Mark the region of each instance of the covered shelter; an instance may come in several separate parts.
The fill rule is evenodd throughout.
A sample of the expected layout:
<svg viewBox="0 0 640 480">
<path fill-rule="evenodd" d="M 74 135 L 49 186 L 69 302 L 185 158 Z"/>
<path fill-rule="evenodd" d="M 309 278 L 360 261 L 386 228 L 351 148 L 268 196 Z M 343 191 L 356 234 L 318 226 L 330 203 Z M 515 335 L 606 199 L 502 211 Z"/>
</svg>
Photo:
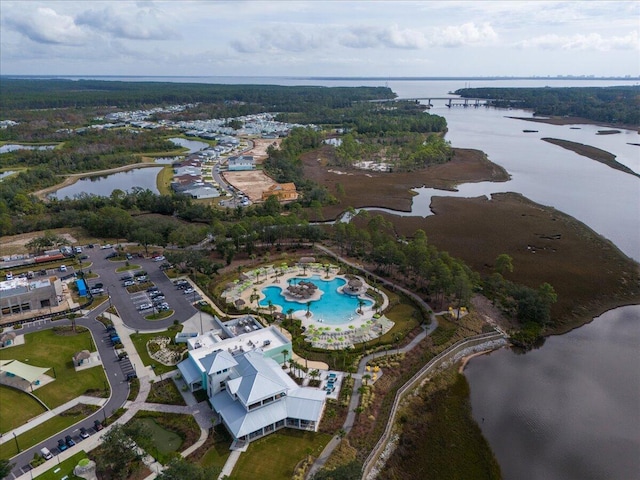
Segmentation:
<svg viewBox="0 0 640 480">
<path fill-rule="evenodd" d="M 91 353 L 87 350 L 83 350 L 79 352 L 78 352 L 73 356 L 73 360 L 74 364 L 78 365 L 78 366 L 82 364 L 86 360 L 90 358 L 91 357 Z"/>
<path fill-rule="evenodd" d="M 40 378 L 48 371 L 52 368 L 48 367 L 38 367 L 26 364 L 17 360 L 3 360 L 0 364 L 0 382 L 25 390 L 28 385 L 33 391 L 33 385 L 39 386 L 41 382 Z M 18 382 L 14 379 L 21 379 L 25 382 Z"/>
<path fill-rule="evenodd" d="M 16 334 L 15 332 L 7 332 L 0 335 L 0 347 L 6 347 L 11 345 L 15 342 Z"/>
</svg>

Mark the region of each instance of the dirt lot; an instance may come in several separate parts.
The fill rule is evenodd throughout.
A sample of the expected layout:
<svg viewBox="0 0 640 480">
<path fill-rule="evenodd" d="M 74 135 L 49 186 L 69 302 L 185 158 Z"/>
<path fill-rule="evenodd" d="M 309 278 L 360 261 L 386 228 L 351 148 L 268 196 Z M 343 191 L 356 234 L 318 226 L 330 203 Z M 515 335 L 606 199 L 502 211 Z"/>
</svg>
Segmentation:
<svg viewBox="0 0 640 480">
<path fill-rule="evenodd" d="M 251 171 L 225 172 L 222 174 L 226 182 L 230 184 L 235 188 L 244 193 L 252 202 L 261 201 L 262 193 L 272 185 L 276 184 L 276 182 L 265 174 L 262 170 L 253 170 Z"/>
<path fill-rule="evenodd" d="M 249 151 L 245 152 L 246 155 L 253 155 L 257 165 L 260 164 L 267 158 L 267 151 L 268 147 L 274 144 L 279 147 L 282 139 L 261 139 L 257 138 L 251 140 L 255 146 Z"/>
</svg>

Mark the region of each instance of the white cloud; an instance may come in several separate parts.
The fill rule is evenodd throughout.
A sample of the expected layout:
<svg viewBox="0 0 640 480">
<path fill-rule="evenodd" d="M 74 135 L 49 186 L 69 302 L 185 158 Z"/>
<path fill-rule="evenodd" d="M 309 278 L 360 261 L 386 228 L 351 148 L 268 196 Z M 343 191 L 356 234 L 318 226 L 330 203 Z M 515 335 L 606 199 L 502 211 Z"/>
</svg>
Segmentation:
<svg viewBox="0 0 640 480">
<path fill-rule="evenodd" d="M 467 23 L 457 26 L 449 26 L 437 29 L 432 34 L 430 43 L 434 46 L 455 47 L 459 47 L 475 45 L 484 45 L 494 43 L 499 37 L 490 24 L 487 23 L 477 26 L 473 23 Z"/>
<path fill-rule="evenodd" d="M 539 36 L 519 43 L 518 46 L 525 48 L 531 47 L 552 50 L 595 50 L 599 51 L 622 50 L 640 50 L 640 41 L 637 31 L 633 31 L 623 36 L 618 36 L 604 37 L 597 33 L 592 33 L 587 35 L 581 34 L 576 34 L 568 36 L 553 34 Z"/>
<path fill-rule="evenodd" d="M 5 18 L 4 23 L 9 27 L 17 31 L 35 42 L 45 44 L 74 45 L 82 45 L 88 40 L 88 32 L 80 26 L 76 24 L 72 16 L 58 14 L 55 10 L 45 7 L 39 7 L 35 11 L 16 15 Z"/>
</svg>

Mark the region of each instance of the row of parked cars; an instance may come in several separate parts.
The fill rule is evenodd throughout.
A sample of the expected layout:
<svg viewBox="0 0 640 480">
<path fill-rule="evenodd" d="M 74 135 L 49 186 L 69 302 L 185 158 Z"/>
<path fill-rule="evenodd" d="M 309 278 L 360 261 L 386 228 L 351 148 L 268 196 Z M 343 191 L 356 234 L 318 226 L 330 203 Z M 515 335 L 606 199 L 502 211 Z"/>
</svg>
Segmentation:
<svg viewBox="0 0 640 480">
<path fill-rule="evenodd" d="M 79 433 L 75 441 L 71 435 L 66 435 L 64 439 L 59 439 L 56 446 L 53 450 L 57 449 L 59 453 L 64 451 L 71 447 L 75 446 L 77 442 L 85 439 L 90 436 L 90 431 L 84 427 L 79 428 Z M 53 453 L 47 447 L 43 447 L 40 451 L 42 456 L 46 461 L 54 457 Z M 98 431 L 103 430 L 103 425 L 99 420 L 95 420 L 93 430 Z"/>
</svg>

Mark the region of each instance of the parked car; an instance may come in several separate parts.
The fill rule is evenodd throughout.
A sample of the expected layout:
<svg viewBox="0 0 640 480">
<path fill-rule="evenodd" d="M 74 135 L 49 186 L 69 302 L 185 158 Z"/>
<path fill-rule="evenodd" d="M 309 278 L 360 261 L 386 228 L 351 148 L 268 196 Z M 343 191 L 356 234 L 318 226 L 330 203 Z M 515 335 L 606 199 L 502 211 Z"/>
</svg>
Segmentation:
<svg viewBox="0 0 640 480">
<path fill-rule="evenodd" d="M 58 442 L 57 448 L 58 448 L 60 452 L 66 451 L 68 447 L 66 444 L 63 439 L 59 439 Z"/>
<path fill-rule="evenodd" d="M 67 270 L 67 269 L 66 265 L 63 264 L 59 266 L 59 270 L 62 272 L 66 272 Z"/>
<path fill-rule="evenodd" d="M 137 374 L 134 372 L 128 372 L 126 376 L 127 381 L 130 381 L 136 378 L 137 378 Z"/>
<path fill-rule="evenodd" d="M 153 308 L 153 305 L 150 303 L 144 303 L 138 306 L 138 310 L 143 311 L 143 310 L 147 310 Z"/>
<path fill-rule="evenodd" d="M 112 248 L 112 245 L 110 244 L 107 244 L 103 245 L 99 248 L 104 249 Z"/>
<path fill-rule="evenodd" d="M 133 279 L 133 276 L 130 274 L 126 274 L 122 276 L 121 275 L 120 280 L 126 281 L 124 280 L 129 280 Z"/>
<path fill-rule="evenodd" d="M 89 437 L 90 436 L 85 427 L 81 427 L 80 430 L 80 434 L 79 434 L 82 439 L 85 439 Z"/>
<path fill-rule="evenodd" d="M 132 280 L 127 280 L 123 282 L 123 287 L 126 287 L 135 285 L 135 282 Z"/>
<path fill-rule="evenodd" d="M 103 293 L 104 293 L 104 289 L 100 288 L 91 288 L 90 291 L 91 294 L 94 295 L 99 295 Z"/>
<path fill-rule="evenodd" d="M 48 460 L 53 458 L 53 455 L 48 448 L 44 447 L 42 448 L 41 448 L 40 452 L 42 456 L 45 460 Z"/>
<path fill-rule="evenodd" d="M 147 288 L 147 292 L 152 292 L 150 293 L 157 292 L 159 291 L 159 288 L 156 286 L 152 286 L 152 287 Z"/>
<path fill-rule="evenodd" d="M 76 443 L 69 434 L 68 436 L 65 436 L 65 442 L 68 447 L 72 447 L 76 445 Z"/>
<path fill-rule="evenodd" d="M 140 283 L 142 283 L 148 281 L 148 277 L 145 275 L 137 277 L 136 276 L 136 280 Z"/>
<path fill-rule="evenodd" d="M 107 257 L 104 258 L 109 259 L 114 258 L 118 256 L 117 252 L 112 252 L 105 256 Z"/>
<path fill-rule="evenodd" d="M 187 288 L 186 288 L 183 293 L 186 294 L 190 294 L 195 292 L 195 289 L 191 287 Z"/>
<path fill-rule="evenodd" d="M 96 431 L 99 431 L 103 429 L 104 428 L 100 421 L 99 420 L 95 420 L 94 423 L 94 427 Z"/>
<path fill-rule="evenodd" d="M 153 259 L 154 262 L 160 262 L 165 260 L 165 257 L 161 255 L 159 256 L 158 256 L 154 258 Z"/>
</svg>

